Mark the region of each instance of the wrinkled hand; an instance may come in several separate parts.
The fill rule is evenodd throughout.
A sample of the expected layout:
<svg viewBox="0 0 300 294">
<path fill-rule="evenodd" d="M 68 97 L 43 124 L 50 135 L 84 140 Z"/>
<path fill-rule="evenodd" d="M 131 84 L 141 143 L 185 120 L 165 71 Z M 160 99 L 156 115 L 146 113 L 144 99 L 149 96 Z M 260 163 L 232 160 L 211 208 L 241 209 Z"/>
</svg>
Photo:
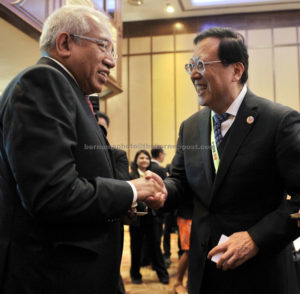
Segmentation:
<svg viewBox="0 0 300 294">
<path fill-rule="evenodd" d="M 244 231 L 242 232 L 238 232 L 231 235 L 227 241 L 221 244 L 214 247 L 208 254 L 207 258 L 210 259 L 214 255 L 219 253 L 223 253 L 217 264 L 217 268 L 222 268 L 222 270 L 234 269 L 253 257 L 257 254 L 259 250 L 257 246 L 253 240 L 250 236 L 248 232 Z"/>
</svg>

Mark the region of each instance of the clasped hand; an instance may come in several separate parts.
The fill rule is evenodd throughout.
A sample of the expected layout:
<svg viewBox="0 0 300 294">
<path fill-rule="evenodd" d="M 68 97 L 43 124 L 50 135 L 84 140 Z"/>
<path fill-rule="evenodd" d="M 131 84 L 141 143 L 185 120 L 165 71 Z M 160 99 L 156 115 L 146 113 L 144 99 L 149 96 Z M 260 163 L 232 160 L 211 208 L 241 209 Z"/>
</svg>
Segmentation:
<svg viewBox="0 0 300 294">
<path fill-rule="evenodd" d="M 163 180 L 156 174 L 150 171 L 147 171 L 145 177 L 139 178 L 131 181 L 131 182 L 135 187 L 137 191 L 138 195 L 138 196 L 137 200 L 146 202 L 149 207 L 153 209 L 158 209 L 163 206 L 167 196 L 167 191 L 164 184 Z"/>
</svg>

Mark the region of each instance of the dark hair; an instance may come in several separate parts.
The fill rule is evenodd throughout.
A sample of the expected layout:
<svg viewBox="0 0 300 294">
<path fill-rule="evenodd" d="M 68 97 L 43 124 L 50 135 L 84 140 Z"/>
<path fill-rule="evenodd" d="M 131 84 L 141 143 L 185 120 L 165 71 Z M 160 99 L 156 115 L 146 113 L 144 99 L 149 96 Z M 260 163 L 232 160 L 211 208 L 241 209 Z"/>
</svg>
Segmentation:
<svg viewBox="0 0 300 294">
<path fill-rule="evenodd" d="M 156 145 L 158 146 L 153 146 L 151 150 L 151 154 L 153 158 L 158 158 L 160 153 L 163 153 L 164 151 L 162 147 L 163 146 Z"/>
<path fill-rule="evenodd" d="M 247 48 L 244 41 L 244 37 L 240 33 L 236 32 L 229 28 L 218 27 L 214 27 L 203 31 L 199 34 L 197 36 L 194 40 L 194 44 L 197 45 L 197 43 L 209 37 L 212 37 L 220 39 L 220 43 L 218 53 L 219 58 L 225 66 L 231 64 L 235 63 L 240 62 L 244 65 L 244 71 L 240 81 L 241 84 L 245 84 L 248 79 L 248 55 Z"/>
<path fill-rule="evenodd" d="M 147 169 L 150 167 L 151 156 L 150 155 L 148 151 L 144 150 L 139 150 L 136 154 L 133 161 L 132 167 L 136 172 L 138 168 L 137 163 L 138 156 L 142 153 L 144 153 L 149 159 L 149 165 Z"/>
<path fill-rule="evenodd" d="M 106 119 L 105 120 L 106 122 L 108 127 L 109 127 L 110 121 L 109 117 L 103 112 L 99 111 L 96 111 L 95 115 L 98 122 L 99 117 L 100 118 Z"/>
</svg>

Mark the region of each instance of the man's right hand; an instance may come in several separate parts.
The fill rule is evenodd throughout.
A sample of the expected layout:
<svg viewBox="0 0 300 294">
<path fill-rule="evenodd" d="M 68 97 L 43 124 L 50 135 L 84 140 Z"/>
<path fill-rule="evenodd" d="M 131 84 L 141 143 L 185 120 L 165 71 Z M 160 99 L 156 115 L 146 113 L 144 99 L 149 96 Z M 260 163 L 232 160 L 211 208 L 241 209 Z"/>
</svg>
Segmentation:
<svg viewBox="0 0 300 294">
<path fill-rule="evenodd" d="M 158 183 L 158 182 L 151 178 L 152 179 L 148 179 L 144 177 L 142 177 L 137 179 L 131 180 L 131 182 L 135 187 L 137 191 L 138 197 L 137 195 L 137 200 L 140 201 L 145 201 L 148 197 L 153 196 L 156 194 L 160 192 L 162 192 L 162 188 Z"/>
</svg>

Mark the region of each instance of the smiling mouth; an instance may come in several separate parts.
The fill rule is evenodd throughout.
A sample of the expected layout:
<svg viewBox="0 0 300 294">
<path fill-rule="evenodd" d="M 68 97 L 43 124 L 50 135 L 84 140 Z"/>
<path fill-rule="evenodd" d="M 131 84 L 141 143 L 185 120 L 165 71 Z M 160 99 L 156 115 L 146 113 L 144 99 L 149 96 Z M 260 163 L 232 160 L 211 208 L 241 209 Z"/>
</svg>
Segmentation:
<svg viewBox="0 0 300 294">
<path fill-rule="evenodd" d="M 98 71 L 98 73 L 105 77 L 106 79 L 108 75 L 107 72 L 102 71 Z"/>
<path fill-rule="evenodd" d="M 197 84 L 195 83 L 194 85 L 196 90 L 198 94 L 198 95 L 202 93 L 203 91 L 207 89 L 207 85 L 203 85 Z"/>
</svg>

